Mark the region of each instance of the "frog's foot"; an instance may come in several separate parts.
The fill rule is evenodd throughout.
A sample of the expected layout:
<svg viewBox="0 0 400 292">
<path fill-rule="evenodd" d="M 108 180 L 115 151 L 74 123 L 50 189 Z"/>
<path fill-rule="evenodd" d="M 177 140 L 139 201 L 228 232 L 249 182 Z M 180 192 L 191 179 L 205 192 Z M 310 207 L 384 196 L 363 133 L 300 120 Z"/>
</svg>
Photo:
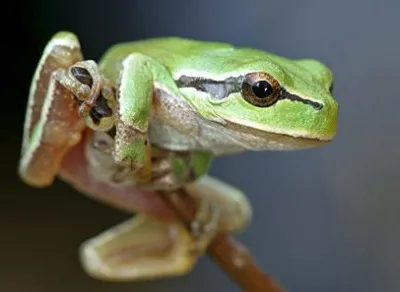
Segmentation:
<svg viewBox="0 0 400 292">
<path fill-rule="evenodd" d="M 61 90 L 63 95 L 68 95 L 79 107 L 78 111 L 80 116 L 85 120 L 87 126 L 94 130 L 107 131 L 111 129 L 114 125 L 115 91 L 110 80 L 104 77 L 100 72 L 97 63 L 91 60 L 83 60 L 80 44 L 78 39 L 74 34 L 67 32 L 59 32 L 50 40 L 45 49 L 36 70 L 32 84 L 29 98 L 30 102 L 29 106 L 33 106 L 39 109 L 43 106 L 46 95 L 50 98 L 51 93 L 56 99 L 61 95 L 57 92 Z M 67 111 L 71 109 L 71 107 L 62 110 Z M 56 86 L 56 91 L 53 91 Z"/>
<path fill-rule="evenodd" d="M 192 239 L 185 227 L 178 222 L 162 222 L 143 214 L 140 214 L 132 219 L 108 230 L 94 238 L 87 241 L 81 247 L 81 261 L 86 272 L 93 277 L 104 280 L 119 281 L 126 281 L 143 280 L 182 275 L 190 271 L 197 262 L 198 255 L 191 253 Z"/>
<path fill-rule="evenodd" d="M 192 247 L 194 253 L 199 253 L 204 251 L 219 230 L 224 230 L 230 232 L 236 232 L 244 229 L 250 222 L 252 214 L 252 209 L 250 204 L 245 195 L 238 189 L 214 178 L 204 175 L 192 183 L 186 185 L 185 189 L 189 195 L 195 198 L 199 205 L 194 220 L 190 226 L 191 233 L 194 240 Z"/>
<path fill-rule="evenodd" d="M 193 153 L 187 152 L 173 152 L 165 150 L 161 150 L 154 147 L 152 148 L 151 167 L 151 177 L 148 186 L 144 185 L 143 186 L 149 187 L 155 190 L 172 191 L 177 189 L 196 179 L 196 175 L 193 170 L 192 157 Z"/>
<path fill-rule="evenodd" d="M 61 84 L 72 93 L 73 93 L 79 106 L 79 114 L 85 121 L 87 126 L 92 129 L 98 131 L 110 131 L 114 126 L 114 113 L 113 111 L 115 107 L 115 90 L 112 86 L 111 81 L 103 77 L 99 71 L 97 64 L 91 60 L 85 60 L 76 63 L 69 67 L 59 78 Z"/>
<path fill-rule="evenodd" d="M 220 207 L 213 201 L 207 198 L 200 200 L 195 216 L 194 220 L 190 223 L 190 229 L 194 242 L 192 246 L 192 249 L 194 253 L 200 254 L 204 252 L 208 246 L 210 242 L 214 237 L 219 229 Z"/>
<path fill-rule="evenodd" d="M 218 214 L 218 229 L 221 229 L 234 232 L 235 231 L 243 230 L 248 225 L 251 220 L 252 214 L 252 209 L 250 204 L 244 193 L 238 189 L 223 182 L 206 175 L 201 177 L 194 182 L 185 186 L 186 191 L 192 196 L 198 200 L 205 202 L 212 205 L 212 209 L 216 209 Z"/>
<path fill-rule="evenodd" d="M 124 180 L 129 179 L 129 177 L 132 173 L 131 169 L 127 167 L 124 167 L 118 166 L 114 173 L 113 173 L 111 177 L 111 181 L 118 184 L 119 183 L 123 182 Z"/>
</svg>

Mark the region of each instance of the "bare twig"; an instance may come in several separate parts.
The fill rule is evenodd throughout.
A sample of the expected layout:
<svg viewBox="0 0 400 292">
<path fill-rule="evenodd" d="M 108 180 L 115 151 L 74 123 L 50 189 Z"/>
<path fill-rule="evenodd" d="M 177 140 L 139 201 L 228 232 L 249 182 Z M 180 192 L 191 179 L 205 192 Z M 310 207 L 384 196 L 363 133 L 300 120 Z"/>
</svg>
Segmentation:
<svg viewBox="0 0 400 292">
<path fill-rule="evenodd" d="M 228 232 L 220 231 L 212 241 L 207 250 L 208 255 L 228 274 L 230 278 L 246 292 L 282 292 L 283 290 L 265 273 L 258 266 L 252 258 L 250 254 L 244 246 L 235 240 Z M 162 193 L 161 196 L 167 205 L 174 211 L 177 216 L 188 228 L 194 217 L 196 208 L 196 202 L 183 188 L 175 193 Z"/>
</svg>

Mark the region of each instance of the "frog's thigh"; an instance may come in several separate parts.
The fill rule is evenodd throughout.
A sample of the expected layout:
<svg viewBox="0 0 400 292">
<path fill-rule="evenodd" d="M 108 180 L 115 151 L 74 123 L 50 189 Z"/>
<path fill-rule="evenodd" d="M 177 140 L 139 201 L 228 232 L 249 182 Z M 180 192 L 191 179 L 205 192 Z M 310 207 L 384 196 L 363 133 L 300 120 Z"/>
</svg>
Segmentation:
<svg viewBox="0 0 400 292">
<path fill-rule="evenodd" d="M 44 51 L 33 78 L 30 91 L 25 120 L 22 151 L 19 168 L 19 172 L 23 180 L 29 184 L 40 187 L 48 186 L 52 183 L 57 173 L 61 161 L 65 153 L 80 140 L 80 135 L 84 125 L 78 115 L 78 108 L 71 93 L 58 82 L 66 71 L 68 67 L 82 58 L 79 43 L 74 35 L 67 33 L 58 33 L 51 40 Z"/>
<path fill-rule="evenodd" d="M 81 260 L 84 268 L 90 276 L 100 279 L 116 281 L 129 281 L 151 279 L 163 277 L 182 275 L 190 271 L 196 262 L 197 257 L 191 254 L 190 251 L 192 240 L 186 229 L 182 225 L 177 222 L 171 222 L 165 223 L 143 214 L 138 214 L 137 216 L 127 221 L 104 232 L 96 237 L 89 240 L 81 246 Z"/>
<path fill-rule="evenodd" d="M 250 204 L 244 193 L 240 190 L 228 184 L 206 175 L 200 178 L 194 183 L 186 186 L 186 190 L 194 197 L 203 200 L 205 199 L 211 201 L 218 209 L 219 215 L 219 219 L 221 227 L 231 231 L 238 231 L 243 229 L 248 225 L 251 220 L 252 214 L 252 209 Z"/>
</svg>

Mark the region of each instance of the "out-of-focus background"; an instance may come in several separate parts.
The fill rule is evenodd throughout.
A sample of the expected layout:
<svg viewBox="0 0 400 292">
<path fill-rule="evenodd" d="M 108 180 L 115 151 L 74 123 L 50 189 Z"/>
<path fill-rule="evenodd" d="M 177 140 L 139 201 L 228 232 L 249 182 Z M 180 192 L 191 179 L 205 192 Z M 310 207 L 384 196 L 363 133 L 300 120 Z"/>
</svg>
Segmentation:
<svg viewBox="0 0 400 292">
<path fill-rule="evenodd" d="M 11 34 L 13 39 L 3 38 L 2 47 L 9 51 L 3 54 L 3 64 L 12 63 L 2 67 L 6 77 L 2 83 L 1 161 L 0 230 L 0 292 L 50 292 L 83 291 L 87 292 L 164 291 L 240 291 L 207 257 L 203 258 L 193 272 L 183 277 L 143 283 L 121 284 L 99 282 L 88 277 L 79 266 L 77 250 L 81 242 L 122 221 L 129 216 L 83 196 L 61 181 L 57 181 L 51 188 L 38 190 L 23 184 L 16 175 L 23 121 L 30 79 L 46 42 L 58 30 L 71 30 L 79 36 L 86 58 L 98 59 L 107 47 L 117 42 L 157 36 L 175 35 L 206 40 L 216 40 L 263 49 L 294 58 L 311 57 L 324 61 L 335 73 L 335 95 L 340 104 L 340 119 L 338 137 L 328 146 L 313 150 L 288 153 L 251 153 L 217 159 L 212 167 L 212 174 L 242 188 L 248 195 L 254 207 L 254 219 L 251 226 L 238 238 L 251 249 L 261 267 L 292 292 L 400 292 L 400 55 L 400 1 L 371 1 L 365 0 L 307 1 L 182 1 L 43 1 L 36 0 L 28 3 L 16 2 L 12 10 L 3 9 L 3 21 L 10 17 L 2 27 L 4 35 Z"/>
</svg>

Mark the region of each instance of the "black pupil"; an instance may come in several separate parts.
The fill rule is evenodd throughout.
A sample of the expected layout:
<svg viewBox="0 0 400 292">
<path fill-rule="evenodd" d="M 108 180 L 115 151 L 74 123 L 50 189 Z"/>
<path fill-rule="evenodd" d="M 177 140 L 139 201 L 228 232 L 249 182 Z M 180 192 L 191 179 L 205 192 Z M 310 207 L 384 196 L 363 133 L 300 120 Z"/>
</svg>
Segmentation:
<svg viewBox="0 0 400 292">
<path fill-rule="evenodd" d="M 263 80 L 261 81 L 256 82 L 252 85 L 252 89 L 255 95 L 259 98 L 265 98 L 269 96 L 273 93 L 273 89 L 272 87 L 267 81 Z"/>
</svg>

